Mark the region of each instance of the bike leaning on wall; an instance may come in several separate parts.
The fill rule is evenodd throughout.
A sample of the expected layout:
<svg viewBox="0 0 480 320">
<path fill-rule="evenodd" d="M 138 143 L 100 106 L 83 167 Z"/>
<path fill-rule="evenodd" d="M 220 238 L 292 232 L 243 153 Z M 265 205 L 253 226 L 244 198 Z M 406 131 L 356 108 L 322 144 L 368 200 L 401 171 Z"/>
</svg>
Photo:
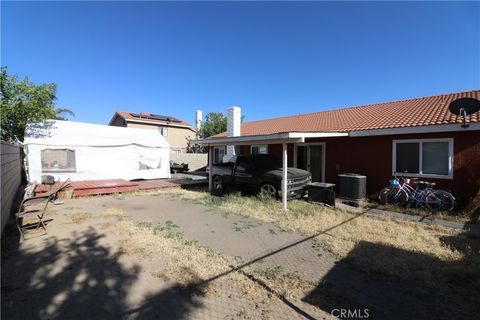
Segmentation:
<svg viewBox="0 0 480 320">
<path fill-rule="evenodd" d="M 452 211 L 455 205 L 455 198 L 448 191 L 432 189 L 436 184 L 424 181 L 419 181 L 418 178 L 395 177 L 389 180 L 390 185 L 382 189 L 379 195 L 379 199 L 382 204 L 387 204 L 414 207 L 424 207 L 428 210 L 433 212 L 438 211 Z"/>
</svg>

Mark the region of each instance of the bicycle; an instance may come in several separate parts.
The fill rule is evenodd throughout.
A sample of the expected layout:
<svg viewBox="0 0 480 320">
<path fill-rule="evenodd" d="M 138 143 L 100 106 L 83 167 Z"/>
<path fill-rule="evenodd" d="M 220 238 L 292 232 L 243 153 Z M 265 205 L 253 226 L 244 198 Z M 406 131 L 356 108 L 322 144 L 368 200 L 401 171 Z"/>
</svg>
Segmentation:
<svg viewBox="0 0 480 320">
<path fill-rule="evenodd" d="M 410 206 L 417 207 L 424 206 L 430 211 L 449 211 L 453 210 L 455 203 L 455 198 L 449 192 L 442 190 L 434 190 L 435 183 L 432 183 L 424 181 L 418 181 L 418 178 L 410 178 L 398 177 L 394 174 L 394 178 L 389 180 L 390 186 L 383 188 L 379 195 L 380 202 L 384 204 L 393 204 L 401 206 Z M 410 184 L 413 183 L 415 188 Z"/>
</svg>

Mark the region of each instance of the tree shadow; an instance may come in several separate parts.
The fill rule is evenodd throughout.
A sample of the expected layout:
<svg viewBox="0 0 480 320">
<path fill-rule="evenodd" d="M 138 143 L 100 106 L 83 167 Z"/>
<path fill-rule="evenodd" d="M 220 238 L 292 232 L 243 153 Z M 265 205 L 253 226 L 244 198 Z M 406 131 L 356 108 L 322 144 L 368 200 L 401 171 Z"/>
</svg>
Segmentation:
<svg viewBox="0 0 480 320">
<path fill-rule="evenodd" d="M 119 261 L 121 254 L 114 252 L 104 241 L 105 235 L 99 233 L 92 227 L 84 231 L 76 231 L 67 239 L 45 238 L 40 240 L 34 239 L 24 244 L 28 249 L 18 246 L 19 235 L 10 225 L 2 240 L 1 297 L 1 319 L 118 319 L 131 318 L 152 319 L 156 318 L 169 319 L 186 319 L 194 309 L 202 307 L 201 301 L 197 297 L 202 294 L 188 286 L 174 285 L 164 290 L 151 294 L 140 300 L 140 305 L 131 306 L 128 299 L 133 285 L 141 274 L 141 267 L 137 264 L 133 264 L 129 267 Z"/>
<path fill-rule="evenodd" d="M 359 242 L 344 260 L 339 262 L 303 300 L 341 319 L 353 319 L 363 312 L 364 319 L 366 309 L 370 319 L 478 319 L 480 308 L 478 301 L 480 294 L 480 263 L 477 250 L 476 257 L 465 255 L 463 261 L 449 262 L 424 254 L 412 252 L 376 243 L 366 242 Z M 394 276 L 388 276 L 380 273 L 371 266 L 361 264 L 362 257 L 368 257 L 365 262 L 374 260 L 397 269 L 398 273 Z M 362 271 L 355 268 L 350 264 L 351 259 L 355 259 L 358 264 L 359 260 Z M 342 317 L 341 310 L 347 310 Z"/>
</svg>

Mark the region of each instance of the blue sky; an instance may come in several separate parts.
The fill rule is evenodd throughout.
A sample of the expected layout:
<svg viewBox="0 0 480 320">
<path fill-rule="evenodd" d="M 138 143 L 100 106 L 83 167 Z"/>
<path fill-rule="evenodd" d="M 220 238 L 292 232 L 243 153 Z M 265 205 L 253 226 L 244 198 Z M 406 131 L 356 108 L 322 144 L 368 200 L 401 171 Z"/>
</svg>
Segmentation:
<svg viewBox="0 0 480 320">
<path fill-rule="evenodd" d="M 194 112 L 198 107 L 205 112 L 225 111 L 229 105 L 240 105 L 247 121 L 356 105 L 480 88 L 480 4 L 476 2 L 461 3 L 365 2 L 360 3 L 305 2 L 299 3 L 277 2 L 141 2 L 1 2 L 1 64 L 21 76 L 27 76 L 36 83 L 53 82 L 58 85 L 58 106 L 72 109 L 77 115 L 71 120 L 106 124 L 116 110 L 174 115 L 193 124 Z"/>
</svg>

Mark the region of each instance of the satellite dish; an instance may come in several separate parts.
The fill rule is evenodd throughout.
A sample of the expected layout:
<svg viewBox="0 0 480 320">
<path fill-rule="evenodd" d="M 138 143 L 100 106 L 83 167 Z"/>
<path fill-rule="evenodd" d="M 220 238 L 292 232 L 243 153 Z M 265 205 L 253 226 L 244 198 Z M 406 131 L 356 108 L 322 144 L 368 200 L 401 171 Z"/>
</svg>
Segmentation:
<svg viewBox="0 0 480 320">
<path fill-rule="evenodd" d="M 466 122 L 466 116 L 469 115 L 473 114 L 479 111 L 480 109 L 480 101 L 476 99 L 472 98 L 461 98 L 455 100 L 450 103 L 449 107 L 449 111 L 453 114 L 460 116 L 463 116 L 463 122 L 462 126 L 463 128 L 467 128 L 469 126 Z"/>
</svg>

